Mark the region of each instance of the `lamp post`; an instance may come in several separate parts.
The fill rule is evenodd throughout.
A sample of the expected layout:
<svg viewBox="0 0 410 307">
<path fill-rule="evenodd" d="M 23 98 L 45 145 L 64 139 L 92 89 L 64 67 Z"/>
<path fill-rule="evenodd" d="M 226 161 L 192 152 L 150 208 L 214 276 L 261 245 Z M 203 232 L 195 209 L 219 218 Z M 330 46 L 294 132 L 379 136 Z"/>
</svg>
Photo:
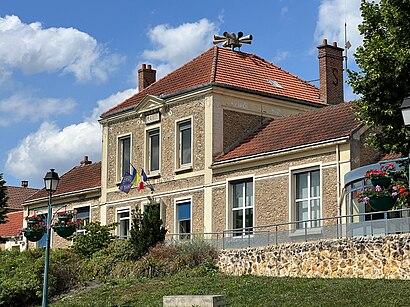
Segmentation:
<svg viewBox="0 0 410 307">
<path fill-rule="evenodd" d="M 51 205 L 52 193 L 56 191 L 58 184 L 60 179 L 58 175 L 54 170 L 55 169 L 50 169 L 50 173 L 49 171 L 44 178 L 44 182 L 46 191 L 48 191 L 48 207 L 47 224 L 46 241 L 45 260 L 44 275 L 43 292 L 42 303 L 42 307 L 48 307 L 48 278 L 49 262 L 50 244 L 51 232 L 52 210 Z"/>
<path fill-rule="evenodd" d="M 408 97 L 404 99 L 402 104 L 401 106 L 401 110 L 404 123 L 406 127 L 410 127 L 410 97 Z M 409 185 L 410 183 L 410 151 L 408 157 L 409 159 L 408 179 Z"/>
</svg>

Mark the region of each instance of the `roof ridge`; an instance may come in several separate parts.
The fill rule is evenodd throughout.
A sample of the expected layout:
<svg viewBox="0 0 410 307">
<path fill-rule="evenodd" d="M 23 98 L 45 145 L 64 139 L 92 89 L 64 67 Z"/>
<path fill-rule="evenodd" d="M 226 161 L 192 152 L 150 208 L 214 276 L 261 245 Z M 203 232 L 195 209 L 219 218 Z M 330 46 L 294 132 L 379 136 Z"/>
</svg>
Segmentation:
<svg viewBox="0 0 410 307">
<path fill-rule="evenodd" d="M 216 78 L 217 68 L 218 59 L 219 51 L 219 47 L 215 46 L 214 49 L 215 47 L 214 55 L 214 59 L 212 67 L 211 78 L 210 83 L 215 82 Z"/>
</svg>

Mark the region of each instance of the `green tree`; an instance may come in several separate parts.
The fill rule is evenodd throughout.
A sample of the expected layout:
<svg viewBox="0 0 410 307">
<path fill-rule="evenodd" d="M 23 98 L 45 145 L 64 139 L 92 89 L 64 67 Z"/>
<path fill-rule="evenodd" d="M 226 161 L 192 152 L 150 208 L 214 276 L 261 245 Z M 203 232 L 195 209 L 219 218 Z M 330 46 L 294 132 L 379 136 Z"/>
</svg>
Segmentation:
<svg viewBox="0 0 410 307">
<path fill-rule="evenodd" d="M 112 230 L 114 230 L 118 223 L 114 223 L 109 225 L 101 225 L 99 221 L 95 221 L 97 222 L 92 222 L 85 226 L 86 233 L 83 235 L 78 235 L 73 237 L 74 244 L 73 248 L 76 253 L 83 256 L 90 258 L 93 254 L 102 249 L 107 247 L 116 237 L 116 236 L 112 234 Z"/>
<path fill-rule="evenodd" d="M 163 222 L 160 218 L 160 212 L 159 205 L 151 205 L 147 206 L 143 214 L 139 211 L 134 211 L 132 214 L 132 225 L 130 233 L 130 237 L 129 241 L 132 248 L 132 256 L 134 259 L 138 259 L 145 255 L 148 252 L 149 248 L 155 246 L 156 244 L 164 241 L 167 230 L 162 226 Z"/>
<path fill-rule="evenodd" d="M 3 179 L 3 175 L 4 174 L 0 173 L 0 224 L 3 224 L 7 222 L 7 217 L 8 209 L 6 208 L 8 199 L 7 192 L 7 188 L 5 185 L 6 181 Z M 0 242 L 4 242 L 4 239 L 0 237 Z"/>
<path fill-rule="evenodd" d="M 355 112 L 359 120 L 367 125 L 375 128 L 375 132 L 368 139 L 369 144 L 383 153 L 400 153 L 407 155 L 410 149 L 410 130 L 404 127 L 400 107 L 404 99 L 410 95 L 410 1 L 396 0 L 381 0 L 379 4 L 362 0 L 361 5 L 361 10 L 363 21 L 359 29 L 364 38 L 363 45 L 358 47 L 354 55 L 359 68 L 359 72 L 349 71 L 349 78 L 348 82 L 352 87 L 355 93 L 362 97 L 355 102 Z"/>
</svg>

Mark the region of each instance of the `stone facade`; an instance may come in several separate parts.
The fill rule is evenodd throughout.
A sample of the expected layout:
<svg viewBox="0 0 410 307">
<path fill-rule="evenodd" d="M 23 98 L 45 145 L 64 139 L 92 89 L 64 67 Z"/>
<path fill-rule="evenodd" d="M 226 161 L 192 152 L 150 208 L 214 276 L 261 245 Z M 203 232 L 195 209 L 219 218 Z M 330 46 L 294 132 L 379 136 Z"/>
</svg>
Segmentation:
<svg viewBox="0 0 410 307">
<path fill-rule="evenodd" d="M 260 248 L 251 248 L 244 250 L 228 250 L 220 251 L 218 265 L 220 272 L 235 275 L 252 274 L 257 275 L 281 277 L 350 278 L 363 278 L 410 279 L 410 235 L 405 235 L 395 235 L 379 237 L 363 237 L 316 241 L 312 242 L 285 244 Z"/>
</svg>

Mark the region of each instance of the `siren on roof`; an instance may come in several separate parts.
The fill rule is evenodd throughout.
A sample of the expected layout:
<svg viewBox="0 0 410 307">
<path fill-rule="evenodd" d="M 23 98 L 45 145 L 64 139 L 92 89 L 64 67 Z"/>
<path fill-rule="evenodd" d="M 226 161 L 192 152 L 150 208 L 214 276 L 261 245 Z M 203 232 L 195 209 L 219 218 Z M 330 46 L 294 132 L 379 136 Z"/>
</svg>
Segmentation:
<svg viewBox="0 0 410 307">
<path fill-rule="evenodd" d="M 239 48 L 244 44 L 251 44 L 253 38 L 252 35 L 243 36 L 243 32 L 238 32 L 238 34 L 232 33 L 224 32 L 222 36 L 220 35 L 214 35 L 213 45 L 214 44 L 216 44 L 223 43 L 222 47 L 228 48 L 232 48 L 230 49 L 234 50 L 234 48 Z"/>
</svg>

